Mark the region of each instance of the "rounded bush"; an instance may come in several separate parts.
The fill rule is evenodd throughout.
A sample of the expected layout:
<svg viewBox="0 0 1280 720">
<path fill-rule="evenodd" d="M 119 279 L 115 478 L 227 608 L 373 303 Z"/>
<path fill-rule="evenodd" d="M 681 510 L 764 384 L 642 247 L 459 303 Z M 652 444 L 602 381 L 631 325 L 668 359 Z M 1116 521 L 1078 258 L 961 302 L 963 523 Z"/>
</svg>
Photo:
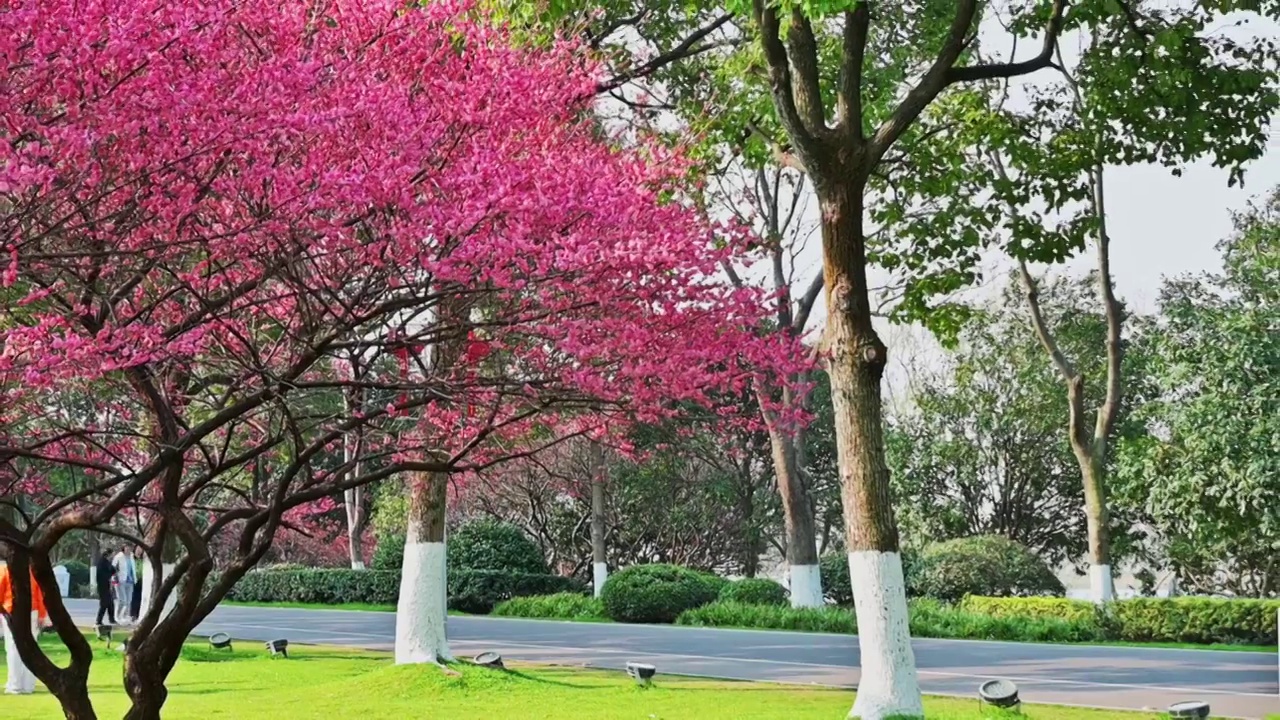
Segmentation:
<svg viewBox="0 0 1280 720">
<path fill-rule="evenodd" d="M 481 570 L 536 574 L 548 574 L 548 567 L 540 549 L 524 532 L 514 525 L 494 520 L 484 519 L 467 522 L 447 537 L 447 562 L 449 571 L 462 570 Z"/>
<path fill-rule="evenodd" d="M 789 603 L 787 590 L 780 584 L 772 580 L 761 578 L 746 578 L 726 585 L 719 594 L 718 600 L 728 602 L 732 602 L 749 605 L 763 605 L 784 606 Z"/>
<path fill-rule="evenodd" d="M 629 567 L 610 576 L 602 589 L 601 599 L 607 616 L 616 621 L 632 623 L 671 623 L 684 611 L 703 606 L 715 600 L 719 592 L 718 584 L 702 573 L 673 565 L 654 564 Z"/>
<path fill-rule="evenodd" d="M 1018 596 L 1062 595 L 1065 589 L 1044 561 L 1024 546 L 1001 536 L 976 536 L 951 540 L 927 546 L 911 566 L 908 583 L 913 594 L 951 602 L 958 601 L 968 595 L 999 597 Z"/>
<path fill-rule="evenodd" d="M 853 607 L 853 598 L 848 559 L 844 554 L 833 553 L 825 555 L 820 559 L 819 570 L 825 598 L 836 605 L 843 607 Z"/>
<path fill-rule="evenodd" d="M 401 534 L 379 536 L 371 561 L 371 569 L 376 570 L 398 571 L 402 569 L 405 543 L 405 536 Z"/>
<path fill-rule="evenodd" d="M 59 563 L 67 569 L 69 577 L 69 582 L 73 597 L 88 597 L 88 595 L 79 596 L 77 590 L 81 586 L 86 586 L 90 584 L 90 570 L 88 564 L 75 560 L 69 560 Z"/>
</svg>

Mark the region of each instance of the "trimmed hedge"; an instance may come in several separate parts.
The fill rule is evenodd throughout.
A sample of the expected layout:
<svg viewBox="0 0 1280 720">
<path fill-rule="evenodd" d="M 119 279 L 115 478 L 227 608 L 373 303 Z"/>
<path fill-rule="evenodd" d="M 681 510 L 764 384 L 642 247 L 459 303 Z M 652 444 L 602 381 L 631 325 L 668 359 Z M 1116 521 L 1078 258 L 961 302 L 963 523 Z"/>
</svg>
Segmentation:
<svg viewBox="0 0 1280 720">
<path fill-rule="evenodd" d="M 312 569 L 308 570 L 256 571 L 246 574 L 233 588 L 227 599 L 234 601 L 269 603 L 307 603 L 333 605 L 346 603 L 395 604 L 399 597 L 400 571 L 357 571 L 346 569 Z M 573 579 L 555 575 L 460 570 L 448 573 L 449 608 L 472 613 L 487 613 L 498 603 L 514 597 L 570 592 L 585 592 L 584 586 Z"/>
<path fill-rule="evenodd" d="M 961 538 L 928 545 L 907 570 L 908 590 L 914 595 L 955 602 L 968 595 L 999 596 L 1063 595 L 1065 589 L 1044 561 L 1024 546 L 1001 536 L 990 535 Z"/>
<path fill-rule="evenodd" d="M 1186 597 L 1178 598 L 1139 598 L 1116 601 L 1100 607 L 1087 602 L 1054 598 L 1003 598 L 969 597 L 960 606 L 968 611 L 1006 618 L 1053 618 L 1092 625 L 1098 639 L 1127 642 L 1156 642 L 1202 644 L 1275 645 L 1277 638 L 1277 614 L 1280 610 L 1280 600 L 1231 599 Z"/>
<path fill-rule="evenodd" d="M 701 607 L 688 610 L 680 614 L 675 621 L 677 625 L 701 627 L 727 627 L 853 634 L 857 632 L 856 618 L 853 610 L 839 607 L 807 608 L 792 608 L 787 606 L 747 604 L 721 600 Z"/>
<path fill-rule="evenodd" d="M 968 611 L 961 607 L 951 606 L 929 598 L 921 598 L 911 602 L 909 609 L 909 624 L 911 634 L 916 637 L 1064 643 L 1096 641 L 1100 639 L 1100 631 L 1095 621 L 1078 619 L 1070 620 L 1052 617 L 997 616 Z"/>
<path fill-rule="evenodd" d="M 763 578 L 745 578 L 726 585 L 718 595 L 719 601 L 726 602 L 735 602 L 743 604 L 784 606 L 789 603 L 787 589 L 775 581 Z"/>
<path fill-rule="evenodd" d="M 551 595 L 513 598 L 499 603 L 492 611 L 493 616 L 510 617 L 572 620 L 602 620 L 606 619 L 603 605 L 599 599 L 586 595 L 571 593 L 559 593 Z"/>
<path fill-rule="evenodd" d="M 632 623 L 672 623 L 684 611 L 699 607 L 714 601 L 724 586 L 724 580 L 713 581 L 707 574 L 677 566 L 665 564 L 652 564 L 628 567 L 610 576 L 602 588 L 601 599 L 608 617 L 616 621 Z"/>
<path fill-rule="evenodd" d="M 1097 605 L 1088 601 L 1054 597 L 999 598 L 977 596 L 967 596 L 959 604 L 960 608 L 968 612 L 996 617 L 1049 618 L 1077 622 L 1097 623 Z"/>
</svg>

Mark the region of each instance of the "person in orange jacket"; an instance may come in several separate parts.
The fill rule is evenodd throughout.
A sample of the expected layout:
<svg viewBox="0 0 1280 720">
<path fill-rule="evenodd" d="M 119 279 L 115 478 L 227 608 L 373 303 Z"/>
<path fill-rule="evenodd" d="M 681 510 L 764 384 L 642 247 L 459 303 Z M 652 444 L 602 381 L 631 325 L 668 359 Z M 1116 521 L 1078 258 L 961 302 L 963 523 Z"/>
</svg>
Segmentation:
<svg viewBox="0 0 1280 720">
<path fill-rule="evenodd" d="M 34 692 L 36 681 L 34 674 L 24 665 L 19 655 L 17 646 L 13 639 L 10 624 L 15 621 L 12 616 L 14 604 L 14 589 L 8 566 L 0 566 L 0 605 L 5 613 L 0 616 L 4 626 L 4 637 L 7 666 L 7 679 L 5 694 L 30 694 Z M 30 622 L 33 636 L 38 638 L 40 627 L 47 622 L 47 613 L 42 592 L 32 573 L 30 582 L 32 595 Z"/>
</svg>

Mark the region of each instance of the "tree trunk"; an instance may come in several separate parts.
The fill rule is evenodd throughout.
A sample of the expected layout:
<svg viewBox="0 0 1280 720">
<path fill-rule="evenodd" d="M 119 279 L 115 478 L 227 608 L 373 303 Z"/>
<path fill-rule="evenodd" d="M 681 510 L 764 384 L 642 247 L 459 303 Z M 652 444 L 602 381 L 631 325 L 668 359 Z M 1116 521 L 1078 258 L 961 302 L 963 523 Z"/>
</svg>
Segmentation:
<svg viewBox="0 0 1280 720">
<path fill-rule="evenodd" d="M 1109 532 L 1109 518 L 1105 490 L 1105 463 L 1093 453 L 1077 451 L 1077 459 L 1080 466 L 1083 481 L 1090 566 L 1089 570 L 1091 599 L 1097 603 L 1109 602 L 1114 599 L 1114 580 L 1112 571 Z"/>
<path fill-rule="evenodd" d="M 101 550 L 100 538 L 98 533 L 91 530 L 87 532 L 87 540 L 89 555 L 89 586 L 92 593 L 96 598 L 97 592 L 97 585 L 96 581 L 97 567 L 97 563 Z"/>
<path fill-rule="evenodd" d="M 168 674 L 159 668 L 158 663 L 139 654 L 130 652 L 126 654 L 124 673 L 125 689 L 133 704 L 124 716 L 125 720 L 160 720 L 162 708 L 167 698 L 167 690 L 162 679 Z"/>
<path fill-rule="evenodd" d="M 449 662 L 453 659 L 449 651 L 446 632 L 447 598 L 445 517 L 448 475 L 438 473 L 416 473 L 411 476 L 407 533 L 396 617 L 395 664 L 413 664 Z"/>
<path fill-rule="evenodd" d="M 180 542 L 172 532 L 167 532 L 163 541 L 160 554 L 159 573 L 157 573 L 157 565 L 155 558 L 149 557 L 144 566 L 142 598 L 140 610 L 140 614 L 143 618 L 148 614 L 163 581 L 173 573 L 180 547 Z M 177 601 L 178 593 L 176 589 L 166 597 L 157 622 L 163 621 L 173 609 Z"/>
<path fill-rule="evenodd" d="M 818 190 L 822 217 L 825 280 L 829 318 L 825 338 L 832 392 L 839 473 L 846 527 L 850 574 L 858 620 L 861 676 L 851 717 L 878 720 L 890 717 L 923 717 L 921 696 L 909 634 L 905 585 L 884 452 L 881 383 L 888 351 L 873 327 L 866 278 L 861 193 L 848 182 L 838 182 Z"/>
<path fill-rule="evenodd" d="M 600 597 L 608 575 L 606 544 L 606 506 L 603 459 L 598 448 L 593 450 L 594 467 L 591 482 L 591 517 L 590 526 L 593 566 L 593 593 L 596 598 Z"/>
<path fill-rule="evenodd" d="M 774 468 L 783 508 L 786 539 L 786 555 L 789 571 L 791 606 L 796 607 L 820 607 L 825 604 L 819 569 L 813 508 L 807 484 L 802 475 L 798 436 L 790 436 L 772 426 L 769 431 Z"/>
<path fill-rule="evenodd" d="M 365 570 L 366 566 L 364 560 L 362 539 L 366 523 L 365 513 L 363 505 L 363 488 L 354 488 L 344 491 L 344 501 L 348 535 L 348 544 L 350 565 L 353 570 Z"/>
</svg>

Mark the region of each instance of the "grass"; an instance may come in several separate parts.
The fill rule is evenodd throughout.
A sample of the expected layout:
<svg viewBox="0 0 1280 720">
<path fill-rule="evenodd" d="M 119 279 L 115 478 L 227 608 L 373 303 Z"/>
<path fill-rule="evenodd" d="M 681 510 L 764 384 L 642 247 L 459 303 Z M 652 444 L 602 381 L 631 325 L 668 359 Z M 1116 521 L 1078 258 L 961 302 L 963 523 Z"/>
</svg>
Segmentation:
<svg viewBox="0 0 1280 720">
<path fill-rule="evenodd" d="M 855 694 L 839 689 L 694 679 L 659 675 L 654 688 L 640 689 L 622 673 L 546 667 L 518 667 L 506 673 L 457 664 L 452 675 L 430 666 L 392 666 L 389 654 L 299 645 L 290 647 L 290 659 L 269 659 L 257 643 L 244 643 L 232 653 L 212 650 L 195 641 L 186 647 L 168 682 L 169 696 L 164 713 L 165 720 L 252 719 L 283 713 L 292 720 L 316 720 L 357 716 L 364 720 L 392 720 L 429 715 L 459 720 L 502 718 L 537 720 L 701 720 L 705 718 L 827 720 L 844 717 Z M 121 716 L 129 704 L 120 686 L 121 656 L 99 649 L 90 676 L 91 694 L 100 717 Z M 1155 715 L 1051 706 L 1024 706 L 1021 717 L 1036 720 L 1147 720 Z M 61 716 L 55 699 L 41 687 L 34 696 L 3 698 L 4 720 L 39 720 Z M 977 720 L 1008 715 L 979 710 L 974 700 L 930 697 L 925 699 L 926 717 L 944 720 Z M 57 660 L 56 639 L 44 639 Z"/>
<path fill-rule="evenodd" d="M 611 622 L 606 616 L 602 602 L 594 597 L 570 593 L 559 593 L 554 595 L 513 598 L 497 605 L 492 614 L 499 617 L 509 617 L 600 622 Z"/>
</svg>

